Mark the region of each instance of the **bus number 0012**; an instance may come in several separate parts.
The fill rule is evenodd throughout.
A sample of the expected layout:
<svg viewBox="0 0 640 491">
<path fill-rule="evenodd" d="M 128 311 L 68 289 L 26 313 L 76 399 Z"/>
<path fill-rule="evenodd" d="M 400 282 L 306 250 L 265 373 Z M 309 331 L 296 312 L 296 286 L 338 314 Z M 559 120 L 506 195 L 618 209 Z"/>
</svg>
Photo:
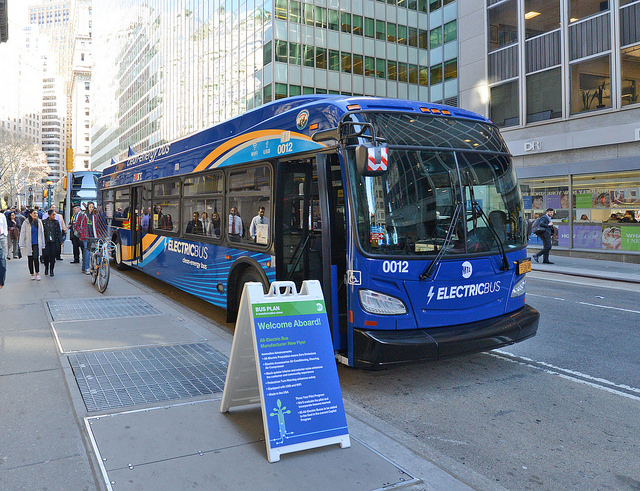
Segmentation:
<svg viewBox="0 0 640 491">
<path fill-rule="evenodd" d="M 408 261 L 384 261 L 382 268 L 384 273 L 409 273 L 409 265 Z"/>
<path fill-rule="evenodd" d="M 293 142 L 286 142 L 288 143 L 279 144 L 277 148 L 277 153 L 280 154 L 286 153 L 288 152 L 292 152 L 293 148 Z"/>
</svg>

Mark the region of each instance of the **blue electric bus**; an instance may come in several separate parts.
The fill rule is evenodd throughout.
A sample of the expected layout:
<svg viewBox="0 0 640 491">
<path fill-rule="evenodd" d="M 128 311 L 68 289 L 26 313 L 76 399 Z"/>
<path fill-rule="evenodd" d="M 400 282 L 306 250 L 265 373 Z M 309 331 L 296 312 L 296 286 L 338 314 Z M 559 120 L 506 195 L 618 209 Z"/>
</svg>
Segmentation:
<svg viewBox="0 0 640 491">
<path fill-rule="evenodd" d="M 326 301 L 337 359 L 351 366 L 375 368 L 488 350 L 521 341 L 536 334 L 540 314 L 525 303 L 525 273 L 530 270 L 522 199 L 510 154 L 497 128 L 489 120 L 463 109 L 413 101 L 331 95 L 310 95 L 277 100 L 218 125 L 121 161 L 103 171 L 99 207 L 117 247 L 114 260 L 119 268 L 134 267 L 227 310 L 229 322 L 235 319 L 244 283 L 260 281 L 266 290 L 273 280 L 320 280 Z"/>
</svg>

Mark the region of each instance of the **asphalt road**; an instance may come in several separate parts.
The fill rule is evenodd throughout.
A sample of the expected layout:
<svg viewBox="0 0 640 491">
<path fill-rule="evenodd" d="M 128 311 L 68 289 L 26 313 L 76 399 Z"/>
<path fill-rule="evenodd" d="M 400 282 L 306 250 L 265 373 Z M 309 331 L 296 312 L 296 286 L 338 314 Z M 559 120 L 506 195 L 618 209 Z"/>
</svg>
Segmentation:
<svg viewBox="0 0 640 491">
<path fill-rule="evenodd" d="M 538 336 L 520 344 L 492 352 L 430 364 L 377 372 L 367 372 L 340 367 L 340 377 L 344 395 L 388 423 L 428 443 L 440 452 L 507 489 L 640 489 L 640 338 L 637 334 L 640 325 L 639 286 L 590 279 L 553 276 L 532 272 L 529 276 L 527 302 L 542 313 Z"/>
<path fill-rule="evenodd" d="M 522 343 L 492 352 L 426 364 L 379 371 L 362 371 L 340 366 L 339 373 L 344 397 L 397 429 L 414 437 L 459 466 L 486 477 L 498 489 L 593 489 L 640 490 L 640 322 L 639 285 L 532 272 L 528 277 L 527 302 L 542 313 L 537 336 Z M 231 331 L 234 325 L 224 323 L 225 313 L 134 270 L 128 274 L 209 317 Z"/>
</svg>

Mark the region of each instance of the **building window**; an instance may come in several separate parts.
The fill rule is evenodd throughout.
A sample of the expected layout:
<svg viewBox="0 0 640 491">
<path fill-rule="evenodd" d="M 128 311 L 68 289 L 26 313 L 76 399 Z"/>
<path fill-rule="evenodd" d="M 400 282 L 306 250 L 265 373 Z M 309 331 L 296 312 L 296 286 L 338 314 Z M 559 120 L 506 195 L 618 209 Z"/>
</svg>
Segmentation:
<svg viewBox="0 0 640 491">
<path fill-rule="evenodd" d="M 289 87 L 289 96 L 296 96 L 301 95 L 301 86 L 291 85 Z"/>
<path fill-rule="evenodd" d="M 274 16 L 276 19 L 287 20 L 287 0 L 275 0 Z"/>
<path fill-rule="evenodd" d="M 386 60 L 377 58 L 376 61 L 376 76 L 379 78 L 386 78 Z"/>
<path fill-rule="evenodd" d="M 418 45 L 418 32 L 417 28 L 412 27 L 408 27 L 408 43 L 410 46 L 417 47 Z"/>
<path fill-rule="evenodd" d="M 430 31 L 430 45 L 431 49 L 438 47 L 442 44 L 442 27 L 440 26 Z"/>
<path fill-rule="evenodd" d="M 372 57 L 365 56 L 365 76 L 375 76 L 375 59 Z"/>
<path fill-rule="evenodd" d="M 609 10 L 609 0 L 569 0 L 570 8 L 570 22 L 574 22 L 589 16 L 605 11 Z"/>
<path fill-rule="evenodd" d="M 397 65 L 395 61 L 388 60 L 387 65 L 388 75 L 388 79 L 391 80 L 397 80 Z"/>
<path fill-rule="evenodd" d="M 289 5 L 289 19 L 291 22 L 300 23 L 301 21 L 301 5 L 299 1 L 294 0 L 290 0 Z"/>
<path fill-rule="evenodd" d="M 386 26 L 384 21 L 377 20 L 376 23 L 376 39 L 381 40 L 385 40 L 386 38 Z"/>
<path fill-rule="evenodd" d="M 444 63 L 444 80 L 448 80 L 457 78 L 457 59 L 453 59 L 455 60 L 451 60 Z"/>
<path fill-rule="evenodd" d="M 600 109 L 611 107 L 611 93 L 610 62 L 609 55 L 602 57 L 578 63 L 571 65 L 571 110 L 572 114 L 595 109 Z"/>
<path fill-rule="evenodd" d="M 446 43 L 456 40 L 457 36 L 457 21 L 454 20 L 444 25 L 443 42 Z"/>
<path fill-rule="evenodd" d="M 329 9 L 328 12 L 328 28 L 332 30 L 337 31 L 339 30 L 339 13 L 337 10 Z"/>
<path fill-rule="evenodd" d="M 350 33 L 351 31 L 351 14 L 346 12 L 342 12 L 341 15 L 341 28 L 342 32 Z"/>
<path fill-rule="evenodd" d="M 442 64 L 438 64 L 433 66 L 430 68 L 430 84 L 433 85 L 437 84 L 442 82 L 443 78 L 443 73 Z"/>
<path fill-rule="evenodd" d="M 622 105 L 637 104 L 640 86 L 640 44 L 632 47 L 626 48 L 621 51 L 621 81 Z"/>
<path fill-rule="evenodd" d="M 301 48 L 300 44 L 291 42 L 289 44 L 289 64 L 301 65 Z"/>
<path fill-rule="evenodd" d="M 559 29 L 560 25 L 560 0 L 525 0 L 525 37 L 528 38 Z"/>
<path fill-rule="evenodd" d="M 487 10 L 489 30 L 489 50 L 494 50 L 507 45 L 517 42 L 517 5 L 516 0 L 508 0 L 492 7 Z"/>
<path fill-rule="evenodd" d="M 340 55 L 339 51 L 333 50 L 329 50 L 329 70 L 339 71 L 340 69 Z"/>
<path fill-rule="evenodd" d="M 396 26 L 395 24 L 387 23 L 387 41 L 393 43 L 397 42 L 397 37 Z"/>
<path fill-rule="evenodd" d="M 533 74 L 527 76 L 526 84 L 527 96 L 527 110 L 526 121 L 529 123 L 557 118 L 562 116 L 561 67 Z"/>
<path fill-rule="evenodd" d="M 266 66 L 271 63 L 272 59 L 272 42 L 270 41 L 264 45 L 263 52 L 263 66 Z"/>
<path fill-rule="evenodd" d="M 315 58 L 314 53 L 315 47 L 310 45 L 305 45 L 303 49 L 304 55 L 304 65 L 310 67 L 314 67 L 315 63 Z"/>
<path fill-rule="evenodd" d="M 275 83 L 275 100 L 281 99 L 287 97 L 287 84 L 281 83 Z"/>
<path fill-rule="evenodd" d="M 352 18 L 353 26 L 353 34 L 361 36 L 363 35 L 363 17 L 355 15 L 353 15 L 353 20 Z"/>
<path fill-rule="evenodd" d="M 316 27 L 323 28 L 327 28 L 327 9 L 323 7 L 315 7 L 315 23 Z"/>
<path fill-rule="evenodd" d="M 398 81 L 403 82 L 407 82 L 408 78 L 408 74 L 407 65 L 408 64 L 399 62 L 398 65 Z"/>
<path fill-rule="evenodd" d="M 327 67 L 327 49 L 325 48 L 320 48 L 316 47 L 316 68 L 322 69 L 326 69 Z"/>
<path fill-rule="evenodd" d="M 407 44 L 407 36 L 408 38 L 407 31 L 407 26 L 402 25 L 398 25 L 398 35 L 397 33 L 398 44 L 405 45 Z"/>
<path fill-rule="evenodd" d="M 519 101 L 518 94 L 518 85 L 516 80 L 502 85 L 492 87 L 490 90 L 490 118 L 497 126 L 502 127 L 514 126 L 519 124 L 519 114 L 518 105 Z"/>
<path fill-rule="evenodd" d="M 344 53 L 344 51 L 341 55 L 341 67 L 342 71 L 347 73 L 351 73 L 352 69 L 352 61 L 351 54 L 349 53 Z"/>
<path fill-rule="evenodd" d="M 366 37 L 370 37 L 371 38 L 375 37 L 375 20 L 371 18 L 366 18 L 365 16 L 364 23 L 364 32 Z"/>
<path fill-rule="evenodd" d="M 273 100 L 272 95 L 272 86 L 273 85 L 269 84 L 263 88 L 263 98 L 264 104 L 271 102 Z"/>
<path fill-rule="evenodd" d="M 281 62 L 286 63 L 288 60 L 287 45 L 287 41 L 275 40 L 275 62 Z"/>
<path fill-rule="evenodd" d="M 353 72 L 354 74 L 363 75 L 363 55 L 354 54 L 353 57 Z"/>
<path fill-rule="evenodd" d="M 315 25 L 314 24 L 314 4 L 304 3 L 302 4 L 303 12 L 304 24 L 311 26 Z"/>
</svg>

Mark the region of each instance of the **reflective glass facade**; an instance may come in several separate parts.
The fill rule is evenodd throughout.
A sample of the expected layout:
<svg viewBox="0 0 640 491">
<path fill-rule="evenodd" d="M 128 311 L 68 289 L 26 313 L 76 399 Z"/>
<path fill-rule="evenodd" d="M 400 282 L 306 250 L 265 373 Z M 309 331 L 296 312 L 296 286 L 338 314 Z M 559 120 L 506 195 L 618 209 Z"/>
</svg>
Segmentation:
<svg viewBox="0 0 640 491">
<path fill-rule="evenodd" d="M 93 84 L 92 139 L 92 166 L 98 169 L 127 155 L 129 149 L 138 153 L 220 122 L 278 98 L 311 93 L 335 93 L 394 97 L 457 104 L 458 86 L 457 2 L 349 0 L 318 0 L 314 3 L 294 0 L 234 0 L 223 4 L 218 0 L 122 0 L 111 2 L 98 2 L 93 6 L 95 59 Z"/>
</svg>

